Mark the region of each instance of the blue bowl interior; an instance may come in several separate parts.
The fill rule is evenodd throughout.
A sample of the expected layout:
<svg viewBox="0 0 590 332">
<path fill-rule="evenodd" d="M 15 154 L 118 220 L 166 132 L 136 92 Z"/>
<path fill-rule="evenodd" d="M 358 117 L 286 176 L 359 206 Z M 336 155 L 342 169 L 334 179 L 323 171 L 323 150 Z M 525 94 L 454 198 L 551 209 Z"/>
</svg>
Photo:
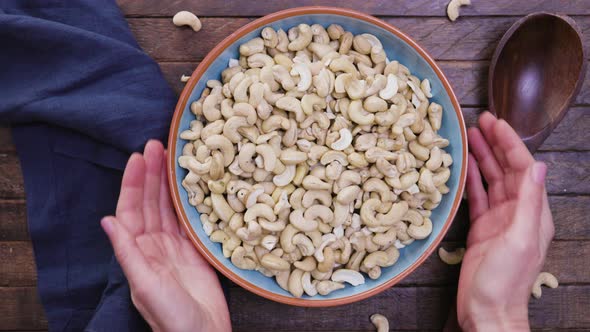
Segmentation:
<svg viewBox="0 0 590 332">
<path fill-rule="evenodd" d="M 372 280 L 366 277 L 366 283 L 356 287 L 348 286 L 325 296 L 303 297 L 312 301 L 347 297 L 367 291 L 395 277 L 410 267 L 427 249 L 440 233 L 450 213 L 453 201 L 459 189 L 459 180 L 461 169 L 463 147 L 459 122 L 450 98 L 446 92 L 441 81 L 427 61 L 422 58 L 417 51 L 401 39 L 386 30 L 361 20 L 349 17 L 330 14 L 315 14 L 290 17 L 277 21 L 270 25 L 273 29 L 288 29 L 301 23 L 314 24 L 321 24 L 325 27 L 332 23 L 339 24 L 354 34 L 369 33 L 379 37 L 390 60 L 397 60 L 409 68 L 412 73 L 421 79 L 428 78 L 431 83 L 433 97 L 431 100 L 443 106 L 443 120 L 440 135 L 450 140 L 450 145 L 445 150 L 452 155 L 454 162 L 451 168 L 451 176 L 447 184 L 451 191 L 443 197 L 441 204 L 432 212 L 433 232 L 427 239 L 415 242 L 401 250 L 401 256 L 394 266 L 383 269 L 381 277 L 377 280 Z M 266 277 L 256 271 L 245 271 L 234 266 L 229 259 L 223 256 L 220 244 L 212 242 L 204 232 L 199 219 L 199 214 L 194 207 L 189 204 L 187 194 L 180 184 L 187 172 L 176 164 L 176 180 L 183 208 L 190 221 L 191 226 L 202 242 L 212 254 L 230 270 L 244 280 L 270 292 L 291 298 L 292 295 L 278 286 L 274 279 Z M 226 49 L 210 66 L 192 91 L 189 101 L 198 99 L 208 79 L 220 79 L 221 71 L 227 67 L 229 59 L 239 57 L 238 46 L 259 35 L 262 27 L 246 35 Z M 195 119 L 189 108 L 190 101 L 185 108 L 180 121 L 179 132 L 189 128 L 189 122 Z M 176 160 L 181 154 L 185 141 L 179 138 L 176 142 Z"/>
</svg>

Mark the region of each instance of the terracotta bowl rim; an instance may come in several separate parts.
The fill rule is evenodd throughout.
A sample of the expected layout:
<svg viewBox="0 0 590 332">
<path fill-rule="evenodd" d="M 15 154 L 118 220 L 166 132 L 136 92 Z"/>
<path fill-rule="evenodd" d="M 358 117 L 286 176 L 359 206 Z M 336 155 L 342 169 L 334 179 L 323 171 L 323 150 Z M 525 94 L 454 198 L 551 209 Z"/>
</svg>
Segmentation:
<svg viewBox="0 0 590 332">
<path fill-rule="evenodd" d="M 426 260 L 439 245 L 450 226 L 456 214 L 461 201 L 465 185 L 467 165 L 467 140 L 466 129 L 459 103 L 446 77 L 430 55 L 412 39 L 395 27 L 370 15 L 349 9 L 323 6 L 309 6 L 288 9 L 270 14 L 255 20 L 242 27 L 227 37 L 213 48 L 194 71 L 184 88 L 175 109 L 171 124 L 168 141 L 168 156 L 167 165 L 170 190 L 174 207 L 184 230 L 197 249 L 213 267 L 234 282 L 249 291 L 273 301 L 296 306 L 309 307 L 327 307 L 347 304 L 362 300 L 382 292 L 394 285 L 411 273 Z M 462 162 L 457 195 L 454 199 L 449 215 L 443 227 L 437 237 L 421 256 L 399 275 L 369 290 L 356 294 L 335 299 L 315 300 L 297 298 L 276 294 L 257 286 L 235 274 L 230 270 L 212 254 L 200 240 L 192 228 L 183 207 L 176 182 L 176 143 L 181 118 L 189 98 L 195 86 L 213 61 L 227 48 L 243 36 L 258 28 L 289 17 L 311 14 L 327 14 L 345 16 L 361 20 L 380 27 L 397 36 L 416 50 L 428 63 L 441 81 L 452 103 L 458 119 L 462 144 Z"/>
</svg>

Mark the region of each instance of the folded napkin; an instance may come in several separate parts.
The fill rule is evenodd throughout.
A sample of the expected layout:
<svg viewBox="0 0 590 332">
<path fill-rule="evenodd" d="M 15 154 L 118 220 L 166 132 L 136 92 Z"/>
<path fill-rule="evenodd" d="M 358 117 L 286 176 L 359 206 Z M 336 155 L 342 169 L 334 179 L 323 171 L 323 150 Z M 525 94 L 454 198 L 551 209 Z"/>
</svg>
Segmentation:
<svg viewBox="0 0 590 332">
<path fill-rule="evenodd" d="M 85 0 L 67 1 L 45 0 L 0 0 L 0 122 L 11 124 L 15 143 L 20 159 L 25 182 L 28 221 L 38 272 L 38 290 L 52 331 L 140 331 L 148 328 L 131 303 L 127 281 L 113 256 L 112 249 L 99 223 L 102 216 L 114 213 L 123 169 L 129 153 L 141 150 L 149 138 L 165 140 L 176 98 L 164 80 L 157 64 L 144 53 L 135 41 L 119 9 L 113 0 Z"/>
</svg>

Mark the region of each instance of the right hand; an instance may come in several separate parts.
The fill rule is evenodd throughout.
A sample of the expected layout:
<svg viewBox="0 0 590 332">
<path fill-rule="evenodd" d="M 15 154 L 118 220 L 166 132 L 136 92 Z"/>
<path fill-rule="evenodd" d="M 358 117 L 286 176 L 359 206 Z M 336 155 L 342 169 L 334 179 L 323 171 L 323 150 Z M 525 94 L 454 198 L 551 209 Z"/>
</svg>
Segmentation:
<svg viewBox="0 0 590 332">
<path fill-rule="evenodd" d="M 542 163 L 536 162 L 516 133 L 504 120 L 498 120 L 486 111 L 479 120 L 481 130 L 475 128 L 469 129 L 469 144 L 470 150 L 468 167 L 467 186 L 471 225 L 467 241 L 467 248 L 461 268 L 457 301 L 457 314 L 459 323 L 465 331 L 483 331 L 528 330 L 528 303 L 532 286 L 542 267 L 554 232 L 554 227 L 544 185 L 546 166 Z M 480 170 L 488 185 L 486 193 L 481 179 Z"/>
<path fill-rule="evenodd" d="M 186 237 L 178 225 L 178 221 L 170 200 L 165 162 L 165 152 L 161 143 L 156 141 L 148 141 L 143 155 L 135 153 L 130 157 L 123 176 L 122 185 L 115 216 L 105 217 L 101 223 L 112 244 L 117 258 L 130 284 L 132 301 L 154 331 L 231 331 L 231 325 L 227 306 L 221 286 L 215 272 Z"/>
</svg>

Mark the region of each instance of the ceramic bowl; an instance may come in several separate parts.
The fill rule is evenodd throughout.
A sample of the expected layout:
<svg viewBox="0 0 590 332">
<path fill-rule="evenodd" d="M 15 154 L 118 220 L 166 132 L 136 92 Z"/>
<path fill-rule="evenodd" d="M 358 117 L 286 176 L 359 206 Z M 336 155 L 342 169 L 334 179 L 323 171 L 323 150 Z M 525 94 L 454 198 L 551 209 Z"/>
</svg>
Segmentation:
<svg viewBox="0 0 590 332">
<path fill-rule="evenodd" d="M 221 273 L 242 287 L 261 296 L 275 301 L 297 306 L 320 307 L 346 304 L 370 297 L 394 285 L 411 273 L 436 249 L 452 222 L 461 200 L 466 176 L 467 150 L 466 129 L 458 101 L 446 77 L 432 58 L 413 40 L 395 27 L 368 15 L 351 10 L 325 7 L 301 7 L 273 13 L 247 24 L 229 36 L 211 50 L 193 73 L 180 96 L 171 125 L 168 147 L 168 166 L 171 194 L 178 217 L 188 236 L 202 255 Z M 189 122 L 195 119 L 189 108 L 191 102 L 199 98 L 209 79 L 220 79 L 220 74 L 228 65 L 229 58 L 239 58 L 239 45 L 259 35 L 265 26 L 286 30 L 301 23 L 320 24 L 326 27 L 333 23 L 338 24 L 354 34 L 371 33 L 380 39 L 389 58 L 397 60 L 409 68 L 412 73 L 421 79 L 426 78 L 430 80 L 434 97 L 430 100 L 442 105 L 444 112 L 440 134 L 451 142 L 445 150 L 452 155 L 454 162 L 451 168 L 451 176 L 447 184 L 451 191 L 443 196 L 442 203 L 432 212 L 433 232 L 427 239 L 415 242 L 401 250 L 400 258 L 394 266 L 383 269 L 381 277 L 376 280 L 366 279 L 366 283 L 357 287 L 347 286 L 326 296 L 320 296 L 296 298 L 286 291 L 280 288 L 273 278 L 266 277 L 256 271 L 248 271 L 239 269 L 223 256 L 220 244 L 212 242 L 205 233 L 201 225 L 198 211 L 188 203 L 187 193 L 180 184 L 186 174 L 185 170 L 179 167 L 177 160 L 186 141 L 179 138 L 179 133 L 189 128 Z"/>
</svg>

